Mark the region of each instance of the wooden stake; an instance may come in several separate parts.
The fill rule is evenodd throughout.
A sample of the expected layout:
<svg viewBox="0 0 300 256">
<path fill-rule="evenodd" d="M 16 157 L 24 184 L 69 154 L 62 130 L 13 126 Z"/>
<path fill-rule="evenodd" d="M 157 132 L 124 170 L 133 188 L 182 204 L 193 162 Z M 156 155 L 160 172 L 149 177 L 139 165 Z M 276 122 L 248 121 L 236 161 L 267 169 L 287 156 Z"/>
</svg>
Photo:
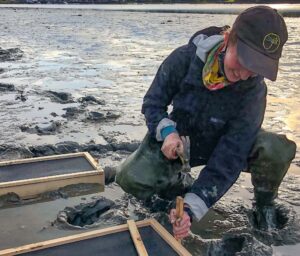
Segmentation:
<svg viewBox="0 0 300 256">
<path fill-rule="evenodd" d="M 176 223 L 181 221 L 181 220 L 183 216 L 184 210 L 183 212 L 184 201 L 182 197 L 181 196 L 177 196 L 176 201 Z M 181 243 L 181 239 L 177 239 L 178 242 Z"/>
</svg>

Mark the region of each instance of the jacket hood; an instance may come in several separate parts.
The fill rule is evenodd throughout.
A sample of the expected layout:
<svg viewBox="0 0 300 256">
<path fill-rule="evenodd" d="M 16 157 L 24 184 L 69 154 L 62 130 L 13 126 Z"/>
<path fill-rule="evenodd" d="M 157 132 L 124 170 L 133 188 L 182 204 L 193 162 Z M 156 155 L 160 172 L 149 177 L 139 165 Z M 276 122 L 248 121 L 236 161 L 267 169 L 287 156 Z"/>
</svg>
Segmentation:
<svg viewBox="0 0 300 256">
<path fill-rule="evenodd" d="M 207 57 L 207 56 L 210 51 L 213 47 L 225 39 L 223 35 L 216 35 L 208 36 L 204 34 L 199 34 L 192 39 L 192 43 L 196 46 L 196 54 L 205 64 Z"/>
</svg>

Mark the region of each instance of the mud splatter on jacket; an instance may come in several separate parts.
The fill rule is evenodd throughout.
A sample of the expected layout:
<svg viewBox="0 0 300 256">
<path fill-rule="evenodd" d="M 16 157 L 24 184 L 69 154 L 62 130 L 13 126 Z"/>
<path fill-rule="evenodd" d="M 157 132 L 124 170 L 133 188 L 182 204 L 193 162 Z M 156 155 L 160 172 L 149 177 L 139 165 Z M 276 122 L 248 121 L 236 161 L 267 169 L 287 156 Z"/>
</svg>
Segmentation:
<svg viewBox="0 0 300 256">
<path fill-rule="evenodd" d="M 262 76 L 253 77 L 245 81 L 240 81 L 216 91 L 210 91 L 202 83 L 202 71 L 204 63 L 199 56 L 200 46 L 196 47 L 195 40 L 199 35 L 208 38 L 221 33 L 224 28 L 211 27 L 196 33 L 190 40 L 188 44 L 178 48 L 171 53 L 161 65 L 143 101 L 142 112 L 145 116 L 148 128 L 152 136 L 160 140 L 161 129 L 173 124 L 180 135 L 189 135 L 191 142 L 191 166 L 207 164 L 193 185 L 191 191 L 185 197 L 185 202 L 190 205 L 195 217 L 199 220 L 216 201 L 220 199 L 237 179 L 241 171 L 247 167 L 247 157 L 263 121 L 266 103 L 266 86 Z M 173 109 L 169 115 L 167 109 L 172 102 Z"/>
</svg>

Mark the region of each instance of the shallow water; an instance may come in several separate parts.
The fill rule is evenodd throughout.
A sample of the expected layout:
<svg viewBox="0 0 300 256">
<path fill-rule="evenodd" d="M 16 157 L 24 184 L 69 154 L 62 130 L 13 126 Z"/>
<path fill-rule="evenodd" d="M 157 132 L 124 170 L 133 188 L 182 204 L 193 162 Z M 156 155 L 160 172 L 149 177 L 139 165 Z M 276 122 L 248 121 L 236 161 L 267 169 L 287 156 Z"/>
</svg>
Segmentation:
<svg viewBox="0 0 300 256">
<path fill-rule="evenodd" d="M 130 12 L 90 10 L 95 6 L 71 9 L 67 7 L 59 10 L 50 5 L 50 9 L 28 9 L 0 8 L 0 46 L 5 49 L 10 48 L 19 48 L 25 53 L 22 59 L 16 61 L 0 62 L 0 69 L 5 69 L 0 75 L 0 82 L 14 84 L 17 90 L 2 92 L 0 98 L 0 114 L 1 118 L 0 135 L 0 144 L 7 144 L 15 146 L 25 147 L 69 141 L 73 141 L 83 144 L 92 142 L 103 145 L 116 141 L 130 142 L 134 140 L 140 141 L 146 132 L 144 119 L 140 112 L 142 98 L 149 86 L 161 61 L 176 47 L 186 43 L 194 32 L 210 25 L 224 25 L 233 23 L 235 15 L 176 13 Z M 290 36 L 284 51 L 280 66 L 280 71 L 277 83 L 268 82 L 268 103 L 265 120 L 263 125 L 266 129 L 286 134 L 298 144 L 297 156 L 289 173 L 300 174 L 299 162 L 300 130 L 300 93 L 298 80 L 300 73 L 300 60 L 298 55 L 300 48 L 300 18 L 286 18 Z M 80 197 L 67 200 L 63 199 L 27 206 L 13 208 L 0 210 L 1 233 L 0 242 L 0 249 L 69 234 L 74 231 L 61 231 L 51 226 L 58 212 L 68 205 L 72 206 L 86 200 Z M 223 215 L 212 211 L 207 217 L 209 221 L 193 226 L 193 231 L 208 239 L 222 237 L 222 232 L 232 228 L 239 228 L 246 223 L 242 213 L 233 215 L 235 218 L 226 223 Z M 250 209 L 252 195 L 249 177 L 234 187 L 224 202 L 234 210 L 242 206 Z M 297 176 L 286 177 L 279 194 L 282 202 L 293 207 L 299 214 L 299 184 Z M 106 102 L 102 105 L 91 104 L 86 107 L 84 113 L 69 119 L 63 117 L 67 107 L 80 107 L 79 97 L 92 95 Z M 61 123 L 60 131 L 50 135 L 40 135 L 23 132 L 19 129 L 21 125 L 45 127 L 56 121 Z M 87 111 L 111 112 L 120 114 L 120 118 L 99 122 L 86 122 Z M 74 101 L 62 104 L 51 100 L 46 94 L 48 90 L 71 93 Z M 273 255 L 293 255 L 299 245 L 288 246 L 273 246 Z M 112 152 L 99 159 L 102 166 L 114 159 L 118 162 L 124 158 L 121 151 Z M 108 197 L 121 196 L 117 188 L 107 188 Z M 21 91 L 27 98 L 26 102 L 15 99 Z M 11 237 L 19 234 L 14 243 Z M 195 243 L 190 249 L 195 251 Z M 234 194 L 238 201 L 232 200 Z M 53 111 L 58 115 L 50 115 Z"/>
</svg>

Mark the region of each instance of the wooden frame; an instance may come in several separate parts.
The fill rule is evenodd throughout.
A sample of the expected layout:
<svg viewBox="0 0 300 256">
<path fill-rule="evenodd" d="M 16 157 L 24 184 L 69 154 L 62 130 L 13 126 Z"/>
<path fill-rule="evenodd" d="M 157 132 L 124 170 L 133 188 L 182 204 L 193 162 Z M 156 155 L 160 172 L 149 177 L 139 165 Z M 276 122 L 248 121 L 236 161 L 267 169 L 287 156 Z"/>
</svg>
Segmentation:
<svg viewBox="0 0 300 256">
<path fill-rule="evenodd" d="M 10 192 L 13 192 L 19 195 L 23 199 L 35 197 L 39 194 L 45 192 L 53 190 L 69 185 L 81 183 L 97 183 L 103 186 L 100 191 L 104 191 L 104 171 L 99 167 L 97 163 L 88 152 L 82 152 L 78 153 L 74 153 L 41 157 L 16 160 L 0 162 L 0 167 L 22 164 L 64 159 L 67 159 L 79 157 L 84 157 L 92 167 L 92 170 L 83 170 L 80 172 L 35 178 L 4 182 L 0 182 L 0 195 L 6 194 Z"/>
<path fill-rule="evenodd" d="M 59 238 L 42 242 L 27 245 L 15 248 L 8 249 L 0 251 L 0 256 L 5 256 L 18 255 L 39 250 L 53 247 L 66 244 L 72 243 L 83 240 L 107 235 L 119 232 L 126 231 L 130 230 L 129 226 L 133 224 L 129 222 L 130 223 L 102 229 L 91 231 L 75 235 Z M 162 227 L 155 219 L 150 219 L 146 220 L 135 222 L 137 228 L 142 227 L 151 226 L 170 247 L 180 256 L 192 256 L 181 244 L 177 242 L 175 238 Z M 135 236 L 139 237 L 139 234 L 133 232 L 131 234 L 133 241 Z M 143 254 L 143 249 L 140 250 L 136 247 L 139 254 L 144 256 L 147 254 Z M 138 247 L 141 248 L 139 244 Z"/>
<path fill-rule="evenodd" d="M 142 240 L 141 236 L 135 223 L 134 220 L 128 220 L 127 223 L 129 231 L 137 252 L 139 256 L 148 256 L 148 254 L 144 244 Z"/>
</svg>

